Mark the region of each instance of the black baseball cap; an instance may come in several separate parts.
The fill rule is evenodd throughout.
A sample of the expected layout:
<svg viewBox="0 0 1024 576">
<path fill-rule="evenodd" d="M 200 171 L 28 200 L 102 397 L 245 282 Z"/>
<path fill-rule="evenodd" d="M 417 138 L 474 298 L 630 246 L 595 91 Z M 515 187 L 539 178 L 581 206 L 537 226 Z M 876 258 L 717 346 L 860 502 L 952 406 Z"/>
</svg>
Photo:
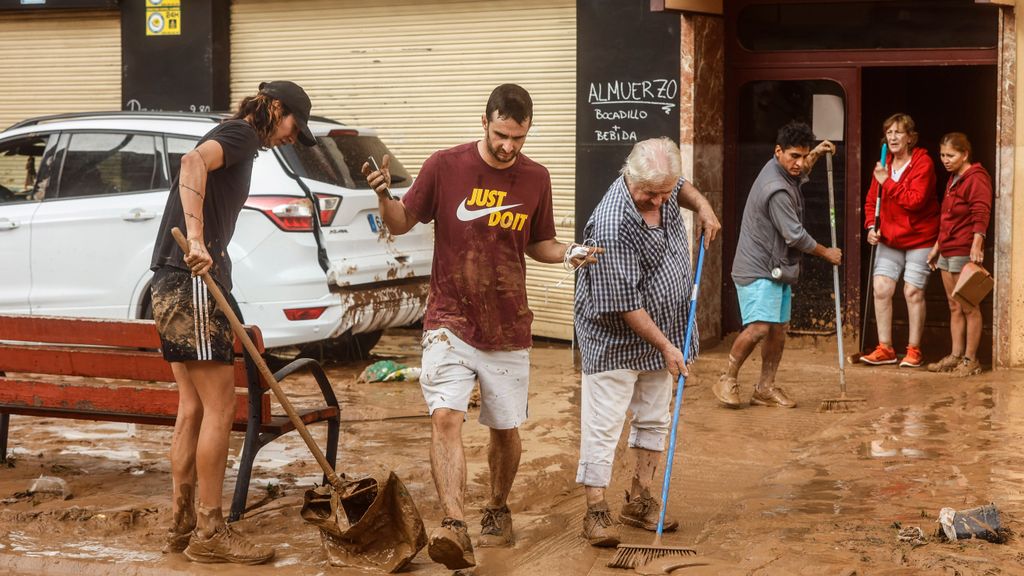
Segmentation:
<svg viewBox="0 0 1024 576">
<path fill-rule="evenodd" d="M 259 87 L 260 92 L 279 100 L 285 105 L 294 117 L 296 123 L 300 129 L 298 141 L 307 146 L 316 146 L 316 140 L 308 127 L 311 107 L 310 99 L 304 90 L 295 83 L 288 81 L 272 81 L 270 82 L 260 82 Z"/>
</svg>

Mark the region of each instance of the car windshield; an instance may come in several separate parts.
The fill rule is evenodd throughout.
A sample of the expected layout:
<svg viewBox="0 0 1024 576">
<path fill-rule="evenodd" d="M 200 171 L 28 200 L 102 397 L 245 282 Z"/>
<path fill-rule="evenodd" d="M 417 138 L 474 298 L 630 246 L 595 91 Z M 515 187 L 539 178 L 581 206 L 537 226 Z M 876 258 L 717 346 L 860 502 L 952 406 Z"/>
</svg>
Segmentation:
<svg viewBox="0 0 1024 576">
<path fill-rule="evenodd" d="M 327 136 L 317 136 L 317 146 L 290 145 L 281 147 L 281 151 L 291 168 L 300 176 L 352 189 L 369 189 L 369 185 L 361 172 L 361 166 L 372 155 L 379 163 L 385 154 L 391 154 L 385 145 L 375 136 L 358 135 L 355 130 L 332 130 Z M 390 170 L 392 178 L 392 186 L 400 187 L 408 185 L 411 177 L 402 164 L 392 155 L 390 162 Z"/>
</svg>

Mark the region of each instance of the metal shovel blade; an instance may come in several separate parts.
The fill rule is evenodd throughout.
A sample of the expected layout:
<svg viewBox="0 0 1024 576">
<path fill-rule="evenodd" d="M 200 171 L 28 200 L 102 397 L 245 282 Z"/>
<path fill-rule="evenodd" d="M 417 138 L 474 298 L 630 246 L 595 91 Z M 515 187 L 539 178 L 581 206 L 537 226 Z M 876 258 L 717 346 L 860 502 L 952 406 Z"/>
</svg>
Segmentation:
<svg viewBox="0 0 1024 576">
<path fill-rule="evenodd" d="M 411 495 L 394 472 L 389 472 L 387 478 L 370 477 L 350 482 L 340 491 L 328 485 L 306 491 L 303 505 L 300 513 L 304 520 L 320 529 L 322 543 L 330 565 L 375 570 L 390 573 L 397 572 L 407 565 L 427 543 L 425 527 Z"/>
</svg>

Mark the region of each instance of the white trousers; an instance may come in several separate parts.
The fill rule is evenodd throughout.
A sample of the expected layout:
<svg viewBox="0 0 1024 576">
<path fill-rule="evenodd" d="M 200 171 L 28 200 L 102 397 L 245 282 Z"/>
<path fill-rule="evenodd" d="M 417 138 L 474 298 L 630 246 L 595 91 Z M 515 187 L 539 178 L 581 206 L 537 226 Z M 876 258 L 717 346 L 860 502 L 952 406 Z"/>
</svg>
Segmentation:
<svg viewBox="0 0 1024 576">
<path fill-rule="evenodd" d="M 580 458 L 576 481 L 589 487 L 607 487 L 610 482 L 615 451 L 628 410 L 634 414 L 630 423 L 629 446 L 654 451 L 663 451 L 670 424 L 670 406 L 672 391 L 672 377 L 667 371 L 647 372 L 623 369 L 591 374 L 583 374 L 582 381 Z"/>
</svg>

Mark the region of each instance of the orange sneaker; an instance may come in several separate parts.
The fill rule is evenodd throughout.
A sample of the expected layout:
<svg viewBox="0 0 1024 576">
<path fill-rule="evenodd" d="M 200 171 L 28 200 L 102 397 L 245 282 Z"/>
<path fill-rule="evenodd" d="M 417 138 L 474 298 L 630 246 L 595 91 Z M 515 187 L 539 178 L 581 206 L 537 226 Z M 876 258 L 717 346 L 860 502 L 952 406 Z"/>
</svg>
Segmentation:
<svg viewBox="0 0 1024 576">
<path fill-rule="evenodd" d="M 879 344 L 873 352 L 861 357 L 861 362 L 871 365 L 878 365 L 897 364 L 897 357 L 893 348 L 882 344 Z"/>
<path fill-rule="evenodd" d="M 915 346 L 908 346 L 906 353 L 899 365 L 901 367 L 908 367 L 915 368 L 923 366 L 923 358 L 919 347 Z"/>
</svg>

